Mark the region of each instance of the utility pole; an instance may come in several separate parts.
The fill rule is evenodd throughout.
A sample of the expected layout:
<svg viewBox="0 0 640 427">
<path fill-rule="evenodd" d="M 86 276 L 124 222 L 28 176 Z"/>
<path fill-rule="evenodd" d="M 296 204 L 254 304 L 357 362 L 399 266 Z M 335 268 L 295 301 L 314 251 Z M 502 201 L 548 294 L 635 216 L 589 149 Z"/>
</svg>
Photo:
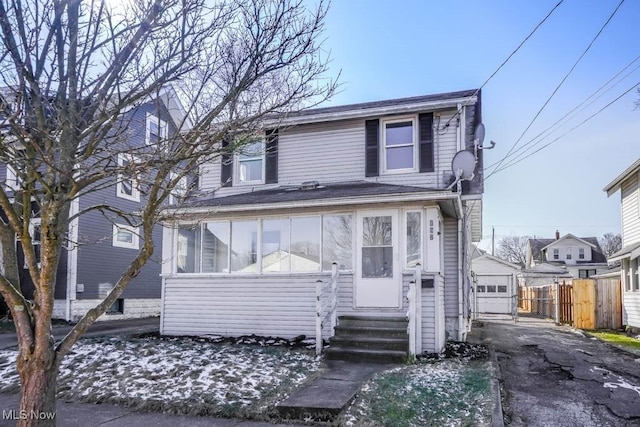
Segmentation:
<svg viewBox="0 0 640 427">
<path fill-rule="evenodd" d="M 495 227 L 492 226 L 492 238 L 491 243 L 492 241 L 491 251 L 491 255 L 494 256 L 495 256 Z"/>
</svg>

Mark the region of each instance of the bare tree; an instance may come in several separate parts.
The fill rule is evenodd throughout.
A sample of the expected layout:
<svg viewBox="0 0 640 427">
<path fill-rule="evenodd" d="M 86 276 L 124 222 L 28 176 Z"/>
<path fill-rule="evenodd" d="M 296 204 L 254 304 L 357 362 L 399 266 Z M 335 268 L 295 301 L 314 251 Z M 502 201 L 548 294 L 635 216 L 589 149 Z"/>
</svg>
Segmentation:
<svg viewBox="0 0 640 427">
<path fill-rule="evenodd" d="M 620 234 L 616 234 L 609 232 L 602 235 L 598 240 L 601 247 L 605 256 L 609 257 L 613 254 L 618 251 L 622 248 L 622 238 Z"/>
<path fill-rule="evenodd" d="M 163 207 L 174 188 L 203 162 L 241 146 L 246 139 L 233 137 L 261 131 L 265 117 L 281 116 L 326 100 L 335 91 L 335 81 L 323 78 L 328 66 L 319 42 L 327 8 L 322 2 L 315 10 L 308 10 L 301 0 L 131 0 L 125 9 L 114 9 L 108 1 L 54 0 L 32 1 L 0 0 L 0 87 L 4 87 L 4 130 L 0 147 L 0 161 L 17 172 L 16 187 L 0 189 L 0 236 L 3 264 L 0 279 L 0 292 L 9 306 L 15 324 L 19 347 L 17 367 L 22 387 L 20 410 L 27 414 L 55 411 L 56 376 L 62 359 L 92 323 L 110 307 L 153 254 L 152 230 L 161 218 Z M 61 342 L 54 343 L 51 327 L 56 272 L 70 220 L 95 211 L 139 227 L 141 247 L 106 298 L 84 316 Z M 143 148 L 129 143 L 127 136 L 127 113 L 151 99 L 159 99 L 173 86 L 187 114 L 177 126 L 182 130 L 174 137 Z M 125 212 L 107 204 L 95 205 L 70 214 L 71 201 L 80 196 L 115 185 L 117 176 L 134 177 L 145 202 L 138 212 Z M 21 291 L 16 258 L 16 237 L 20 240 L 28 270 L 36 291 L 30 300 Z M 18 425 L 48 425 L 56 422 L 27 417 L 18 421 Z M 41 240 L 35 245 L 32 230 L 36 217 L 40 227 Z M 135 161 L 121 163 L 114 161 L 120 154 L 135 155 Z M 223 147 L 222 140 L 240 141 Z"/>
<path fill-rule="evenodd" d="M 528 236 L 505 236 L 498 241 L 497 250 L 497 256 L 505 260 L 518 265 L 523 269 L 526 265 L 526 255 L 527 241 L 531 238 Z"/>
</svg>

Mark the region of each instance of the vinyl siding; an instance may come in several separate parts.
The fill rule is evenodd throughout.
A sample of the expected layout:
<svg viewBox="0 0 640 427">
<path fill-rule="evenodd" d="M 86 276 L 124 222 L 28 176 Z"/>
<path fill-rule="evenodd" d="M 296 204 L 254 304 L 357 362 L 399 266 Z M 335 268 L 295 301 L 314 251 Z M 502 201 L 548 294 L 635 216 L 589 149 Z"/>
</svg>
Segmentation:
<svg viewBox="0 0 640 427">
<path fill-rule="evenodd" d="M 113 222 L 126 225 L 125 220 L 117 220 L 112 217 L 106 218 L 98 211 L 92 211 L 80 216 L 78 224 L 78 233 L 81 244 L 78 249 L 78 260 L 77 283 L 84 286 L 84 292 L 77 292 L 77 299 L 91 299 L 102 298 L 100 288 L 106 288 L 105 284 L 115 285 L 121 274 L 137 254 L 138 250 L 113 246 Z M 135 298 L 160 298 L 161 290 L 160 268 L 162 233 L 161 226 L 157 226 L 153 233 L 155 252 L 152 258 L 129 284 L 121 297 L 126 299 Z M 176 131 L 167 110 L 163 108 L 158 112 L 156 104 L 150 103 L 138 108 L 123 119 L 127 126 L 127 137 L 125 143 L 134 147 L 144 145 L 146 136 L 146 117 L 148 112 L 157 116 L 168 124 L 170 134 Z M 139 210 L 144 197 L 138 202 L 117 197 L 115 179 L 109 187 L 80 196 L 80 211 L 94 205 L 107 204 L 127 212 Z"/>
<path fill-rule="evenodd" d="M 197 335 L 214 334 L 226 336 L 237 336 L 252 334 L 292 338 L 302 334 L 315 338 L 316 316 L 316 279 L 329 280 L 329 274 L 316 275 L 282 275 L 203 277 L 167 277 L 165 282 L 164 297 L 161 320 L 163 333 L 167 335 Z"/>
<path fill-rule="evenodd" d="M 471 242 L 479 242 L 482 238 L 482 199 L 478 198 L 478 199 L 467 200 L 463 202 L 466 210 L 467 208 L 468 215 L 467 215 L 471 237 Z"/>
<path fill-rule="evenodd" d="M 138 250 L 112 246 L 113 223 L 97 211 L 92 211 L 81 216 L 78 223 L 79 237 L 81 244 L 78 249 L 78 258 L 77 283 L 84 285 L 84 292 L 77 292 L 77 299 L 94 299 L 104 297 L 100 293 L 100 284 L 109 283 L 113 287 L 124 270 L 137 254 Z M 143 267 L 138 275 L 130 283 L 120 298 L 160 298 L 161 287 L 160 268 L 162 233 L 161 227 L 157 226 L 153 233 L 155 248 L 155 252 L 150 261 Z M 115 186 L 88 195 L 80 196 L 80 210 L 96 204 L 106 202 L 123 209 L 131 211 L 139 208 L 139 203 L 115 197 Z M 125 224 L 123 221 L 116 222 Z"/>
<path fill-rule="evenodd" d="M 460 291 L 458 280 L 459 275 L 458 262 L 458 237 L 457 220 L 448 218 L 443 223 L 444 233 L 444 298 L 445 326 L 447 339 L 451 339 L 456 340 L 460 339 L 459 332 L 459 309 L 458 296 Z"/>
<path fill-rule="evenodd" d="M 437 284 L 432 288 L 422 289 L 422 351 L 429 353 L 439 353 L 443 350 L 445 329 L 444 302 L 444 288 L 440 277 L 435 278 Z"/>
<path fill-rule="evenodd" d="M 639 190 L 640 184 L 638 180 L 638 174 L 634 174 L 631 178 L 627 180 L 622 184 L 621 191 L 622 234 L 623 246 L 633 244 L 640 241 L 640 209 Z"/>
<path fill-rule="evenodd" d="M 457 136 L 456 120 L 451 120 L 451 124 L 443 131 L 435 132 L 434 137 L 435 156 L 434 163 L 434 172 L 424 173 L 413 172 L 409 173 L 385 174 L 365 179 L 365 119 L 359 119 L 302 125 L 280 130 L 278 145 L 278 184 L 246 185 L 220 188 L 221 174 L 220 157 L 203 165 L 200 171 L 200 185 L 203 192 L 215 191 L 216 198 L 284 185 L 299 185 L 303 182 L 315 180 L 323 183 L 357 181 L 365 180 L 382 183 L 418 186 L 429 188 L 445 188 L 452 182 L 451 162 L 457 151 Z M 434 122 L 443 127 L 455 113 L 455 109 L 439 113 L 441 117 Z"/>
<path fill-rule="evenodd" d="M 458 257 L 457 220 L 449 219 L 444 219 L 444 260 L 445 282 L 445 312 L 447 317 L 454 317 L 457 319 L 459 310 L 458 305 Z"/>
<path fill-rule="evenodd" d="M 640 292 L 631 292 L 625 291 L 623 294 L 623 324 L 636 328 L 640 328 Z"/>
</svg>

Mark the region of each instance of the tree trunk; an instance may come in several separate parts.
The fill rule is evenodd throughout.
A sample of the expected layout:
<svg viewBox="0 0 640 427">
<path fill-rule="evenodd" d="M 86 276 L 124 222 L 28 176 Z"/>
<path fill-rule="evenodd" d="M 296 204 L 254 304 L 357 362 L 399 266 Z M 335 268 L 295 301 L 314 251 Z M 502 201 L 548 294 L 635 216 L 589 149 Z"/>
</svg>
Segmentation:
<svg viewBox="0 0 640 427">
<path fill-rule="evenodd" d="M 53 358 L 54 352 L 51 347 L 50 353 L 43 358 L 39 358 L 35 357 L 30 361 L 18 367 L 22 384 L 20 405 L 19 412 L 15 415 L 18 427 L 47 426 L 56 426 L 56 402 L 55 398 L 56 390 L 57 368 L 55 364 L 45 362 Z"/>
</svg>

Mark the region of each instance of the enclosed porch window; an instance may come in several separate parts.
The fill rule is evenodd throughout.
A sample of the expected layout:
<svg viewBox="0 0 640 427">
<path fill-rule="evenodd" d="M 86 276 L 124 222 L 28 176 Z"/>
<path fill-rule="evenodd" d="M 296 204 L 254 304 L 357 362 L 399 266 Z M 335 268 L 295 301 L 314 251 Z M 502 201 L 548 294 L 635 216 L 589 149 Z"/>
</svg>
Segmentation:
<svg viewBox="0 0 640 427">
<path fill-rule="evenodd" d="M 201 224 L 180 226 L 177 231 L 176 266 L 176 273 L 239 273 L 308 272 L 331 271 L 332 263 L 336 262 L 341 270 L 351 270 L 353 247 L 351 229 L 352 215 L 346 214 L 321 216 L 272 218 L 264 219 L 207 222 Z"/>
</svg>

